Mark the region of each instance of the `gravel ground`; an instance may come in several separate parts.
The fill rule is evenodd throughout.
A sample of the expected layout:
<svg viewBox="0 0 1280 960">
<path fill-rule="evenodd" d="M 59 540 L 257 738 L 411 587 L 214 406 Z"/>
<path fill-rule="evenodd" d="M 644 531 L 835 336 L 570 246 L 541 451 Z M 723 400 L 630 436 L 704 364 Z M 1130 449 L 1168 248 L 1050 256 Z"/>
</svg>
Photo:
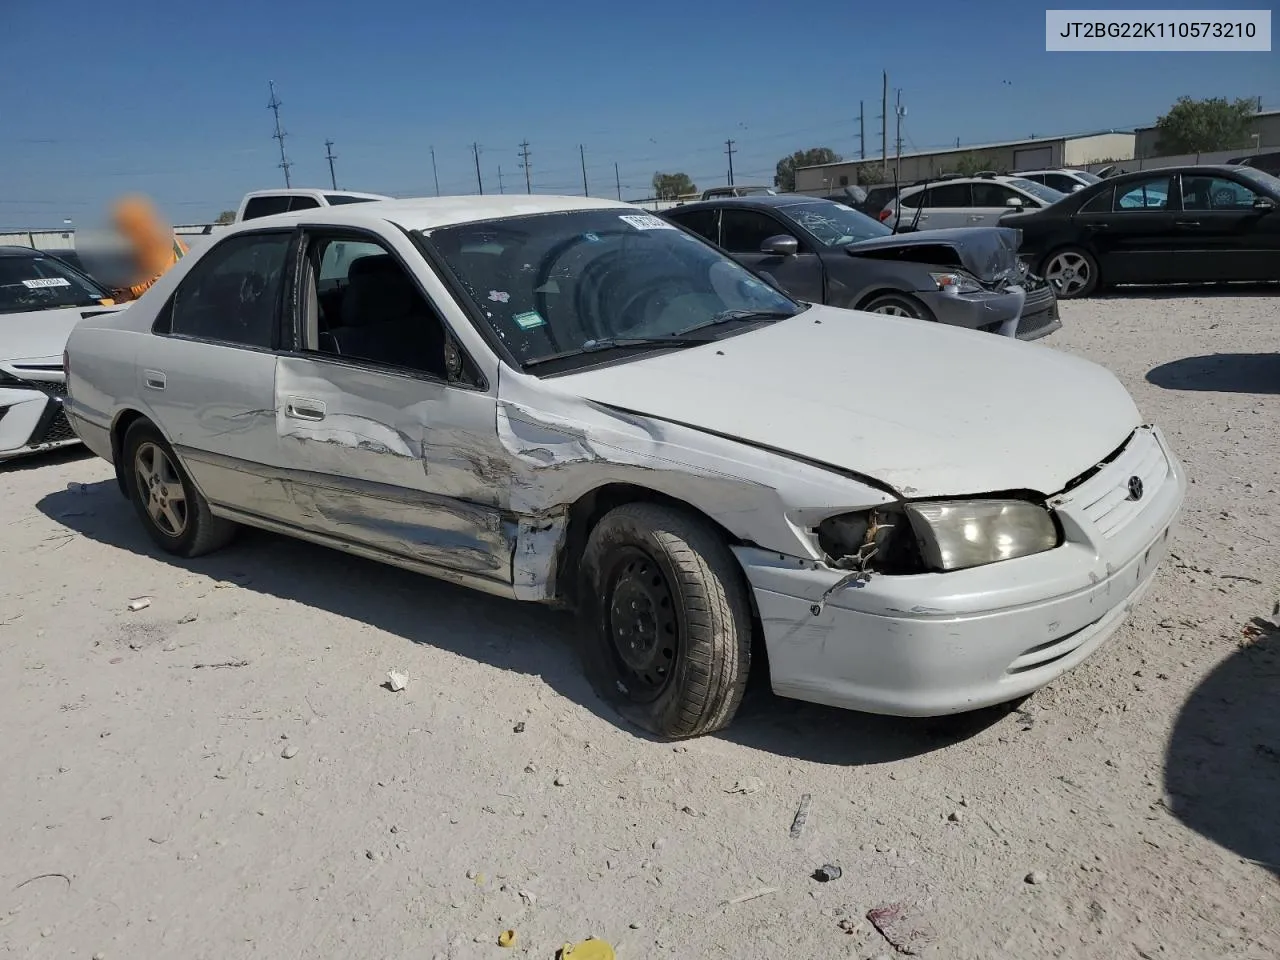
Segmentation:
<svg viewBox="0 0 1280 960">
<path fill-rule="evenodd" d="M 597 935 L 627 958 L 884 957 L 895 950 L 865 917 L 872 908 L 902 906 L 892 936 L 919 933 L 912 948 L 929 958 L 1275 958 L 1280 952 L 1280 633 L 1266 623 L 1280 592 L 1280 326 L 1275 295 L 1124 297 L 1063 304 L 1065 328 L 1046 343 L 1110 365 L 1186 461 L 1193 484 L 1172 557 L 1127 625 L 1086 664 L 1017 708 L 936 722 L 883 719 L 785 701 L 758 689 L 727 733 L 672 747 L 628 730 L 590 693 L 567 643 L 567 616 L 502 601 L 286 539 L 251 532 L 225 552 L 190 563 L 159 556 L 115 488 L 107 464 L 72 453 L 0 468 L 0 950 L 16 956 L 135 958 L 553 957 L 560 944 Z M 381 686 L 390 668 L 410 677 L 400 694 Z M 798 839 L 790 831 L 803 795 L 812 798 Z M 811 875 L 829 862 L 843 875 L 823 884 Z M 504 929 L 518 933 L 511 950 L 496 945 Z"/>
</svg>

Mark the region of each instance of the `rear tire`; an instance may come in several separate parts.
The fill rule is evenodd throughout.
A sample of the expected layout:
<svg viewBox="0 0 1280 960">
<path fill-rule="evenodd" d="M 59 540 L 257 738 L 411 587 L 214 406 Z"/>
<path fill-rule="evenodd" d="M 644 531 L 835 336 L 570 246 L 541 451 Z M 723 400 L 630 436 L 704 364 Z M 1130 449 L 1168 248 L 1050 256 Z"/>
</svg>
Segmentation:
<svg viewBox="0 0 1280 960">
<path fill-rule="evenodd" d="M 213 515 L 207 502 L 193 483 L 169 444 L 150 421 L 139 419 L 129 426 L 122 443 L 124 476 L 133 505 L 148 534 L 160 548 L 174 555 L 191 558 L 211 552 L 227 544 L 235 536 L 236 526 L 233 522 Z"/>
<path fill-rule="evenodd" d="M 906 317 L 933 322 L 937 319 L 926 305 L 917 299 L 907 294 L 893 293 L 878 295 L 868 302 L 861 309 L 868 312 L 901 317 Z"/>
<path fill-rule="evenodd" d="M 583 660 L 589 676 L 601 696 L 614 703 L 625 719 L 664 738 L 695 737 L 728 726 L 742 699 L 750 669 L 753 624 L 746 586 L 739 566 L 717 529 L 688 511 L 650 503 L 630 503 L 608 512 L 591 531 L 581 562 L 579 611 Z"/>
<path fill-rule="evenodd" d="M 1073 246 L 1059 249 L 1047 256 L 1040 266 L 1039 275 L 1045 278 L 1053 287 L 1058 298 L 1062 300 L 1090 296 L 1100 287 L 1101 277 L 1097 261 L 1092 254 L 1082 248 Z"/>
</svg>

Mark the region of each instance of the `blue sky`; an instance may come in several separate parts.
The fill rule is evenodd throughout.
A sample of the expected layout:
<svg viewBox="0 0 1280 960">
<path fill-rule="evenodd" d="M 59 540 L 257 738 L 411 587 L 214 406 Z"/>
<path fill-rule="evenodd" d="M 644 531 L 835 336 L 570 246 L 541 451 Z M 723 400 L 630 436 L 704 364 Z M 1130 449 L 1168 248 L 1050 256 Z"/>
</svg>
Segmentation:
<svg viewBox="0 0 1280 960">
<path fill-rule="evenodd" d="M 779 157 L 799 148 L 823 145 L 856 157 L 859 101 L 866 101 L 868 154 L 878 153 L 881 71 L 887 69 L 907 108 L 903 150 L 1150 124 L 1178 96 L 1262 96 L 1267 107 L 1280 107 L 1280 53 L 1068 54 L 1044 52 L 1044 6 L 1014 0 L 766 3 L 758 0 L 655 0 L 643 5 L 574 0 L 425 3 L 406 0 L 267 0 L 185 4 L 171 0 L 63 0 L 53 8 L 0 0 L 5 8 L 0 54 L 10 85 L 0 123 L 0 228 L 91 222 L 120 192 L 141 190 L 156 198 L 174 222 L 202 222 L 235 205 L 245 191 L 283 184 L 267 101 L 269 78 L 278 85 L 294 185 L 328 185 L 324 140 L 335 140 L 339 187 L 404 195 L 434 193 L 430 149 L 434 145 L 443 193 L 470 193 L 477 189 L 470 144 L 478 141 L 486 192 L 497 192 L 499 165 L 508 191 L 525 189 L 517 144 L 529 140 L 534 191 L 580 193 L 579 143 L 585 148 L 591 193 L 612 196 L 617 161 L 625 198 L 642 197 L 655 170 L 685 170 L 702 187 L 725 182 L 724 139 L 736 140 L 735 179 L 767 182 Z"/>
</svg>

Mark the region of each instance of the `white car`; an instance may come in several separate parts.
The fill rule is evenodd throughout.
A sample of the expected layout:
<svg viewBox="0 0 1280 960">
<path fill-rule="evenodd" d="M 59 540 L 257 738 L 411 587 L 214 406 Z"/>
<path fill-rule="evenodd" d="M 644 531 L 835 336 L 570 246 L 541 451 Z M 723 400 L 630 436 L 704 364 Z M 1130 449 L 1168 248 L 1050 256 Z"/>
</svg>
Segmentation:
<svg viewBox="0 0 1280 960">
<path fill-rule="evenodd" d="M 959 177 L 949 176 L 903 189 L 897 198 L 891 199 L 879 216 L 880 221 L 899 230 L 914 228 L 919 230 L 966 227 L 998 226 L 1001 217 L 1009 213 L 1038 210 L 1062 199 L 1067 195 L 1042 184 L 1015 176 L 995 175 L 980 175 L 973 177 Z"/>
<path fill-rule="evenodd" d="M 117 310 L 107 292 L 79 271 L 53 255 L 23 247 L 0 247 L 0 461 L 78 442 L 63 412 L 62 399 L 65 392 L 62 352 L 71 329 L 84 318 Z"/>
<path fill-rule="evenodd" d="M 1107 370 L 1043 347 L 915 320 L 796 303 L 702 240 L 630 205 L 578 197 L 487 197 L 385 201 L 290 214 L 238 226 L 173 269 L 122 315 L 85 320 L 68 343 L 71 423 L 90 448 L 110 461 L 148 534 L 167 552 L 190 557 L 226 544 L 238 523 L 273 530 L 523 601 L 574 604 L 582 615 L 584 660 L 598 689 L 643 727 L 672 738 L 702 734 L 728 724 L 762 651 L 777 694 L 900 716 L 948 714 L 1017 699 L 1079 664 L 1114 631 L 1163 558 L 1186 485 L 1182 467 Z"/>
<path fill-rule="evenodd" d="M 1065 194 L 1075 192 L 1100 182 L 1103 178 L 1089 171 L 1069 168 L 1021 171 L 1013 173 L 1014 177 L 1039 183 Z"/>
</svg>

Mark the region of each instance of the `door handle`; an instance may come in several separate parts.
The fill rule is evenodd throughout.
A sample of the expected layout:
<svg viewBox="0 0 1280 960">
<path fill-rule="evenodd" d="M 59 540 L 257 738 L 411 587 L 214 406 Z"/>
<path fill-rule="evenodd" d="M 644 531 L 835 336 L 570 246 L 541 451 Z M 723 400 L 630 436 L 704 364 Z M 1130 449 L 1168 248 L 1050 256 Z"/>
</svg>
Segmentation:
<svg viewBox="0 0 1280 960">
<path fill-rule="evenodd" d="M 164 372 L 153 370 L 144 370 L 143 374 L 145 386 L 150 389 L 159 390 L 164 390 L 167 384 L 167 378 Z"/>
<path fill-rule="evenodd" d="M 1110 230 L 1110 225 L 1104 222 L 1097 222 L 1095 223 L 1090 223 L 1086 225 L 1086 229 L 1092 232 Z"/>
<path fill-rule="evenodd" d="M 1201 222 L 1192 220 L 1177 220 L 1174 225 L 1181 227 L 1197 227 L 1201 226 Z"/>
<path fill-rule="evenodd" d="M 326 406 L 324 402 L 316 400 L 298 397 L 288 397 L 286 403 L 286 415 L 290 418 L 309 421 L 320 421 L 324 419 L 326 414 Z"/>
<path fill-rule="evenodd" d="M 918 219 L 922 220 L 926 220 L 930 218 L 928 214 L 921 214 L 920 218 Z"/>
<path fill-rule="evenodd" d="M 969 222 L 980 222 L 986 218 L 980 215 L 978 216 L 969 216 Z"/>
</svg>

